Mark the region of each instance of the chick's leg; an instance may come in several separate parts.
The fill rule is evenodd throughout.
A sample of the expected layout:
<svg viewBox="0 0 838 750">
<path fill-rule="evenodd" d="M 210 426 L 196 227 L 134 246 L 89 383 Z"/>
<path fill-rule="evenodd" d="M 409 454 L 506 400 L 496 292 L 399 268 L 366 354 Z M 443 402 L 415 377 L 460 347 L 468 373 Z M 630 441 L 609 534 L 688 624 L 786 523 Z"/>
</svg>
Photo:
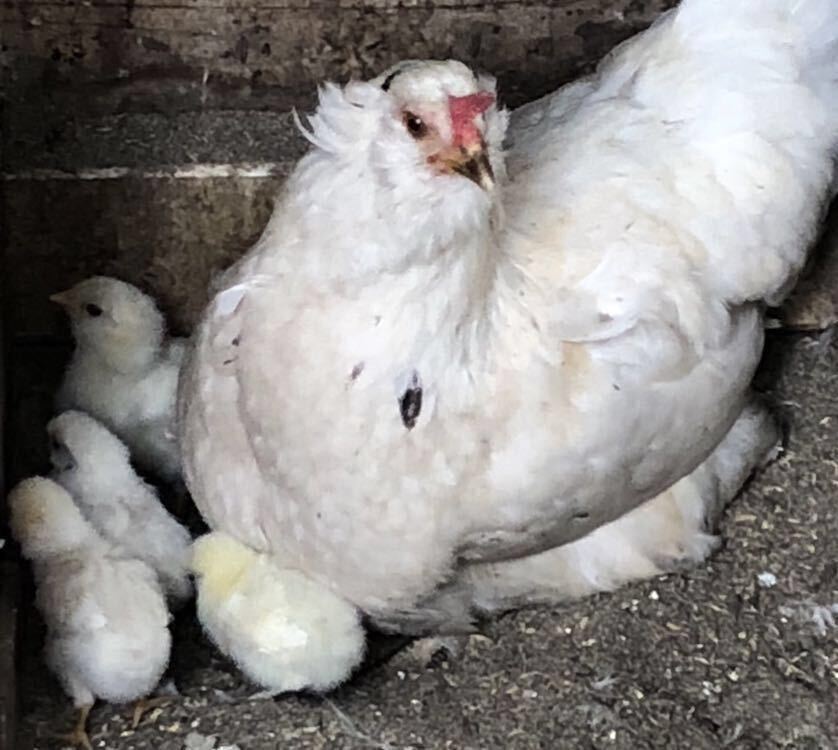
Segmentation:
<svg viewBox="0 0 838 750">
<path fill-rule="evenodd" d="M 455 660 L 460 658 L 465 650 L 471 636 L 465 635 L 450 635 L 446 636 L 432 636 L 418 639 L 412 643 L 407 652 L 409 661 L 420 668 L 427 668 L 433 666 L 440 657 L 446 659 Z"/>
<path fill-rule="evenodd" d="M 79 713 L 78 720 L 72 732 L 58 736 L 57 739 L 74 747 L 82 748 L 85 750 L 93 750 L 87 731 L 87 723 L 88 717 L 93 705 L 94 704 L 90 703 L 78 707 Z"/>
<path fill-rule="evenodd" d="M 132 729 L 136 729 L 145 713 L 156 708 L 165 706 L 172 702 L 170 697 L 163 696 L 152 698 L 140 698 L 134 705 L 132 717 Z"/>
<path fill-rule="evenodd" d="M 286 691 L 277 690 L 262 690 L 248 696 L 247 700 L 254 701 L 262 701 L 273 700 L 281 695 Z"/>
</svg>

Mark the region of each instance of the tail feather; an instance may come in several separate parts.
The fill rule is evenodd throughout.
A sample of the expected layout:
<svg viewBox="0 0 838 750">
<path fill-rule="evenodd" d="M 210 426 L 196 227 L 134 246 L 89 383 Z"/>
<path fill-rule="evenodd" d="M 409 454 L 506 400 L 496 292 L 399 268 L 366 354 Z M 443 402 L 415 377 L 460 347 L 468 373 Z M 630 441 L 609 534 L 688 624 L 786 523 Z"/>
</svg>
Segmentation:
<svg viewBox="0 0 838 750">
<path fill-rule="evenodd" d="M 723 299 L 733 303 L 761 300 L 778 305 L 802 267 L 815 238 L 835 183 L 835 155 L 838 144 L 838 0 L 684 0 L 675 13 L 666 17 L 646 37 L 609 62 L 603 73 L 623 81 L 632 98 L 671 126 L 683 143 L 682 172 L 691 177 L 678 183 L 693 212 L 679 223 L 712 252 L 709 267 L 727 269 L 714 280 Z M 722 211 L 712 198 L 726 194 L 728 211 Z M 731 252 L 731 238 L 737 238 L 736 252 Z"/>
<path fill-rule="evenodd" d="M 738 77 L 746 77 L 755 82 L 764 79 L 763 96 L 766 104 L 770 104 L 771 85 L 799 84 L 813 92 L 826 110 L 821 132 L 834 143 L 838 141 L 838 15 L 838 0 L 742 0 L 732 3 L 727 0 L 683 0 L 675 15 L 674 22 L 687 45 L 696 49 L 717 50 L 719 54 L 715 58 L 724 76 L 734 80 Z M 788 100 L 780 99 L 772 104 L 784 107 L 789 114 L 793 113 Z M 713 58 L 707 57 L 702 61 L 706 65 L 713 65 Z M 754 112 L 758 119 L 771 109 Z"/>
<path fill-rule="evenodd" d="M 832 133 L 832 149 L 838 148 L 838 0 L 799 0 L 791 7 L 791 23 L 802 31 L 804 61 L 802 73 L 802 79 L 809 85 L 826 108 Z"/>
</svg>

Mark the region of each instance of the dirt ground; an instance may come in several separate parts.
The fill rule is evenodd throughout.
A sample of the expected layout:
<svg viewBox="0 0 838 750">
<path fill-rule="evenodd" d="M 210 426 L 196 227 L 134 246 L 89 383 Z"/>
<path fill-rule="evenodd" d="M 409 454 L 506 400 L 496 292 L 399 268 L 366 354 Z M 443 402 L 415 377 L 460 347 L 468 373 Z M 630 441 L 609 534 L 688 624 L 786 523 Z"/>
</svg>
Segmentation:
<svg viewBox="0 0 838 750">
<path fill-rule="evenodd" d="M 723 519 L 724 548 L 706 565 L 562 607 L 523 611 L 486 624 L 484 635 L 473 637 L 464 655 L 423 667 L 401 640 L 373 639 L 374 656 L 353 680 L 330 696 L 290 696 L 274 700 L 249 700 L 255 691 L 203 638 L 190 611 L 178 617 L 170 676 L 177 691 L 168 706 L 151 712 L 134 732 L 130 729 L 127 709 L 100 704 L 90 716 L 93 747 L 126 750 L 248 750 L 329 748 L 456 749 L 686 748 L 701 749 L 838 748 L 838 434 L 838 337 L 829 332 L 817 335 L 772 334 L 758 383 L 788 427 L 786 453 L 751 482 Z M 38 628 L 30 616 L 23 667 L 22 703 L 24 747 L 60 748 L 49 736 L 68 728 L 73 718 L 69 703 L 37 659 Z"/>
</svg>

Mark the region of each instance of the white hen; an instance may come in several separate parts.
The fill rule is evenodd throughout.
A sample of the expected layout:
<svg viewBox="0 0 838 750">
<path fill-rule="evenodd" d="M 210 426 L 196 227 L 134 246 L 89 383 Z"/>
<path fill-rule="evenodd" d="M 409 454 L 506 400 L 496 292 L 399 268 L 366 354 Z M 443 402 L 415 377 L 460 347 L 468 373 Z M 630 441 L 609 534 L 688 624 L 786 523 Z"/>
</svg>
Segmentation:
<svg viewBox="0 0 838 750">
<path fill-rule="evenodd" d="M 297 567 L 395 629 L 442 629 L 473 606 L 470 591 L 436 603 L 444 614 L 426 617 L 417 604 L 454 572 L 458 559 L 479 563 L 524 557 L 572 542 L 613 520 L 627 555 L 639 549 L 653 562 L 625 568 L 643 576 L 674 566 L 648 545 L 693 559 L 709 552 L 703 519 L 729 492 L 718 492 L 719 464 L 757 463 L 775 436 L 761 412 L 742 414 L 762 345 L 762 303 L 778 301 L 802 265 L 831 190 L 838 125 L 838 15 L 835 0 L 685 0 L 680 8 L 610 54 L 596 75 L 520 112 L 509 138 L 508 182 L 493 192 L 485 154 L 499 179 L 502 116 L 485 106 L 492 86 L 457 63 L 409 63 L 370 83 L 324 88 L 310 128 L 314 148 L 295 169 L 260 240 L 232 270 L 206 313 L 181 384 L 180 411 L 185 470 L 194 498 L 209 523 L 257 550 L 270 550 L 280 566 Z M 641 523 L 627 513 L 696 470 L 739 419 L 736 434 L 682 489 L 660 497 Z M 528 590 L 537 598 L 561 598 L 572 589 L 566 575 L 545 576 L 539 567 Z M 482 609 L 499 608 L 519 586 L 498 587 L 497 601 L 480 600 Z M 627 577 L 604 575 L 576 592 L 608 587 Z M 570 555 L 561 564 L 588 562 Z"/>
<path fill-rule="evenodd" d="M 36 603 L 47 625 L 45 659 L 80 712 L 80 720 L 69 740 L 90 750 L 91 746 L 86 731 L 87 715 L 96 698 L 117 703 L 141 700 L 155 688 L 168 663 L 171 640 L 168 628 L 169 616 L 162 593 L 153 571 L 142 562 L 128 558 L 101 538 L 81 514 L 67 491 L 49 479 L 36 477 L 22 481 L 9 495 L 12 531 L 21 546 L 23 555 L 33 562 L 37 590 Z"/>
<path fill-rule="evenodd" d="M 191 596 L 192 590 L 189 574 L 191 535 L 161 504 L 155 490 L 135 473 L 130 463 L 127 447 L 104 426 L 88 415 L 77 411 L 68 411 L 51 420 L 47 427 L 50 443 L 53 478 L 69 491 L 86 517 L 106 539 L 124 549 L 128 554 L 147 563 L 158 575 L 163 586 L 173 603 L 181 604 Z"/>
<path fill-rule="evenodd" d="M 63 292 L 52 295 L 50 299 L 63 307 L 70 318 L 76 347 L 56 399 L 57 410 L 78 409 L 89 413 L 105 424 L 127 444 L 139 466 L 167 481 L 174 481 L 180 477 L 180 455 L 175 435 L 174 414 L 178 376 L 185 349 L 185 339 L 166 338 L 164 318 L 153 300 L 134 286 L 113 278 L 97 276 L 88 279 Z"/>
</svg>

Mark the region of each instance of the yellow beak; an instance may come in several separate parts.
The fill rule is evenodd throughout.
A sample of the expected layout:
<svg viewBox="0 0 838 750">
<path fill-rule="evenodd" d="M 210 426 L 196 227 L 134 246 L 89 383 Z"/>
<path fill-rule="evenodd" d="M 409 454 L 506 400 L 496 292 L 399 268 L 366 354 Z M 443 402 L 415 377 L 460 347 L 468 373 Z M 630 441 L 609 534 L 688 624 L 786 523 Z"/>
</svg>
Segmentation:
<svg viewBox="0 0 838 750">
<path fill-rule="evenodd" d="M 454 146 L 439 154 L 440 161 L 451 171 L 468 178 L 488 192 L 493 188 L 495 183 L 493 171 L 483 142 L 468 147 L 462 146 L 458 147 Z"/>
</svg>

